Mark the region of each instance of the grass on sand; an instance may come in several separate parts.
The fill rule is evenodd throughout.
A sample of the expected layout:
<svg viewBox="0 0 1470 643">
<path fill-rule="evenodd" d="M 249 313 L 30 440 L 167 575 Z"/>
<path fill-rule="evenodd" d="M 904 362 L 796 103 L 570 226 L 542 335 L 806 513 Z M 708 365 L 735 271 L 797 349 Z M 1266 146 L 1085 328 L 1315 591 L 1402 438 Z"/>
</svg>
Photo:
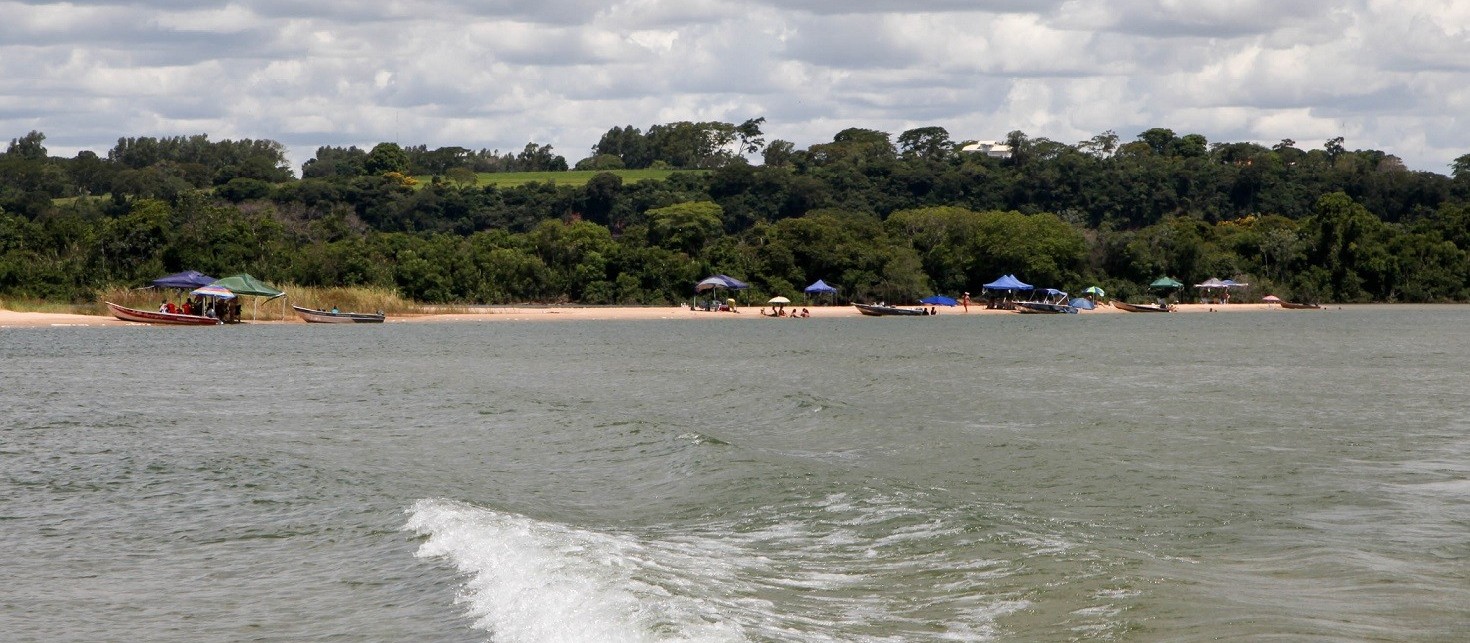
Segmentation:
<svg viewBox="0 0 1470 643">
<path fill-rule="evenodd" d="M 294 305 L 318 309 L 330 309 L 334 306 L 345 312 L 371 312 L 382 311 L 389 316 L 455 312 L 463 312 L 457 309 L 438 306 L 429 309 L 416 302 L 402 298 L 395 290 L 369 287 L 306 287 L 286 284 L 277 286 L 287 293 L 287 298 L 268 301 L 255 297 L 243 297 L 241 304 L 244 318 L 263 320 L 296 320 L 297 316 L 290 306 Z M 0 299 L 0 308 L 20 312 L 84 314 L 110 316 L 104 302 L 112 302 L 126 307 L 144 310 L 156 310 L 161 300 L 182 302 L 187 291 L 173 289 L 111 287 L 98 292 L 97 302 L 72 303 L 27 299 Z"/>
</svg>

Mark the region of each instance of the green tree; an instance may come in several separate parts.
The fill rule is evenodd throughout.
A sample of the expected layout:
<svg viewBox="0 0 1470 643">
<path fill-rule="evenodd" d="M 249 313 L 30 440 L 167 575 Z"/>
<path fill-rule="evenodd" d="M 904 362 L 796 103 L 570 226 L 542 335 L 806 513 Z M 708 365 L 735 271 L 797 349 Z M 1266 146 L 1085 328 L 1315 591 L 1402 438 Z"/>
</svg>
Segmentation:
<svg viewBox="0 0 1470 643">
<path fill-rule="evenodd" d="M 952 156 L 954 149 L 954 143 L 950 139 L 949 133 L 944 127 L 930 126 L 920 128 L 910 129 L 900 134 L 897 140 L 900 152 L 906 158 L 912 158 L 937 161 L 942 161 Z"/>
<path fill-rule="evenodd" d="M 696 256 L 714 239 L 719 235 L 722 229 L 722 208 L 713 202 L 687 202 L 649 210 L 649 241 L 654 245 Z"/>
<path fill-rule="evenodd" d="M 4 156 L 16 159 L 30 161 L 45 161 L 47 157 L 47 150 L 43 144 L 46 136 L 38 131 L 32 130 L 26 135 L 17 139 L 12 139 Z"/>
<path fill-rule="evenodd" d="M 383 142 L 375 146 L 368 154 L 363 163 L 363 173 L 372 176 L 379 176 L 392 172 L 403 174 L 407 172 L 409 165 L 408 155 L 397 143 Z"/>
</svg>

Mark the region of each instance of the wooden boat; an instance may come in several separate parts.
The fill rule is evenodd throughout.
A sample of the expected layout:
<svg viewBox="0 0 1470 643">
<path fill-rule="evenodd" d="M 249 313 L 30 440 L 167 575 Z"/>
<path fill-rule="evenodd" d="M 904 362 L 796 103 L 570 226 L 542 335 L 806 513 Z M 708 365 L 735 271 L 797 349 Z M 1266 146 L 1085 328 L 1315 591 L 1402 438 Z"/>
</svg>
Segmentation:
<svg viewBox="0 0 1470 643">
<path fill-rule="evenodd" d="M 1068 304 L 1051 302 L 1035 302 L 1023 301 L 1021 302 L 1015 302 L 1016 312 L 1026 314 L 1077 314 L 1077 308 Z"/>
<path fill-rule="evenodd" d="M 207 316 L 139 310 L 125 307 L 109 302 L 104 302 L 115 317 L 124 321 L 155 324 L 192 325 L 218 325 L 222 323 L 219 319 Z"/>
<path fill-rule="evenodd" d="M 1284 309 L 1321 309 L 1321 306 L 1317 304 L 1300 303 L 1281 301 L 1279 305 Z"/>
<path fill-rule="evenodd" d="M 386 316 L 382 313 L 371 313 L 337 312 L 318 310 L 293 305 L 292 307 L 305 322 L 312 323 L 383 323 Z"/>
<path fill-rule="evenodd" d="M 893 306 L 873 304 L 853 304 L 863 315 L 874 316 L 924 316 L 928 315 L 927 309 L 902 308 Z"/>
<path fill-rule="evenodd" d="M 1156 305 L 1140 304 L 1131 304 L 1120 301 L 1112 301 L 1114 307 L 1127 312 L 1172 312 L 1172 307 Z"/>
</svg>

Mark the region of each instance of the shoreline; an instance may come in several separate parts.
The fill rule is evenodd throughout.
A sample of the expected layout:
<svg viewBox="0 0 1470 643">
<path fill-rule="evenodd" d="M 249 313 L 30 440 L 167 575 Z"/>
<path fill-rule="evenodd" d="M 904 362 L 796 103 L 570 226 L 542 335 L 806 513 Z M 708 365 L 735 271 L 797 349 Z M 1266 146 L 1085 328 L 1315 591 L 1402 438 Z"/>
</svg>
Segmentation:
<svg viewBox="0 0 1470 643">
<path fill-rule="evenodd" d="M 721 320 L 750 319 L 785 320 L 790 318 L 761 317 L 761 306 L 739 308 L 739 313 L 692 311 L 687 305 L 656 307 L 632 306 L 532 306 L 488 306 L 474 312 L 432 313 L 388 317 L 386 323 L 537 322 L 576 321 L 657 320 L 679 319 L 696 320 Z M 108 316 L 62 313 L 23 312 L 0 309 L 0 328 L 45 327 L 143 326 L 151 325 L 124 321 Z M 1184 314 L 1262 312 L 1276 312 L 1309 313 L 1314 311 L 1288 311 L 1275 304 L 1257 303 L 1232 303 L 1228 304 L 1178 304 L 1175 312 Z M 851 317 L 863 317 L 853 306 L 808 306 L 812 319 Z M 989 310 L 973 304 L 968 312 L 959 307 L 939 307 L 939 316 L 975 316 L 1018 315 L 1012 310 Z M 1079 311 L 1079 315 L 1129 314 L 1108 305 L 1089 311 Z M 246 324 L 306 324 L 299 319 L 247 321 Z M 1341 306 L 1327 307 L 1336 311 Z"/>
</svg>

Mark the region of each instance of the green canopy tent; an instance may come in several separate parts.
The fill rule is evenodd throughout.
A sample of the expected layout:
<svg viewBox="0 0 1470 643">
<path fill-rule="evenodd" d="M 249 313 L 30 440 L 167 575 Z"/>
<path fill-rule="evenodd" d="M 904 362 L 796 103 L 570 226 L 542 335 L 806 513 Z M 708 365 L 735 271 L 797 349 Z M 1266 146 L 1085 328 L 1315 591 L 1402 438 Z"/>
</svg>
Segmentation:
<svg viewBox="0 0 1470 643">
<path fill-rule="evenodd" d="M 286 293 L 248 274 L 242 273 L 214 281 L 211 285 L 225 288 L 237 295 L 257 297 L 264 297 L 268 301 L 278 298 L 284 297 Z M 255 299 L 252 313 L 252 321 L 256 318 L 260 299 Z M 282 319 L 286 319 L 285 302 L 283 298 L 283 308 Z"/>
<path fill-rule="evenodd" d="M 1161 277 L 1150 284 L 1150 289 L 1163 290 L 1172 291 L 1183 287 L 1183 283 L 1169 277 Z M 1160 304 L 1166 304 L 1167 293 L 1159 298 Z"/>
</svg>

